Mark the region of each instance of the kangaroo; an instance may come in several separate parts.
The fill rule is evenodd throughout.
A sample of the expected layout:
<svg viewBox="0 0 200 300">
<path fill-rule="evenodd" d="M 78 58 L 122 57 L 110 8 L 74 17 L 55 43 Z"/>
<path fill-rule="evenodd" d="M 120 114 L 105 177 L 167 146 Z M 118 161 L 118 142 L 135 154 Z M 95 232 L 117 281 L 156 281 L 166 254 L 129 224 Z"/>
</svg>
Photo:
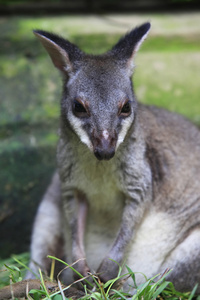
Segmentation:
<svg viewBox="0 0 200 300">
<path fill-rule="evenodd" d="M 132 81 L 135 55 L 150 29 L 150 23 L 145 23 L 129 32 L 109 51 L 101 55 L 87 55 L 75 45 L 57 35 L 40 30 L 33 31 L 47 51 L 55 67 L 60 70 L 64 78 L 57 157 L 58 172 L 54 175 L 51 183 L 38 209 L 33 229 L 31 248 L 31 259 L 30 268 L 37 273 L 38 266 L 47 272 L 51 265 L 46 255 L 53 255 L 63 258 L 69 263 L 76 262 L 75 267 L 82 275 L 87 276 L 89 272 L 96 272 L 104 282 L 117 276 L 119 265 L 127 264 L 134 272 L 142 272 L 149 278 L 169 268 L 174 270 L 167 276 L 179 291 L 190 291 L 200 279 L 200 133 L 197 127 L 181 116 L 163 109 L 138 103 L 135 96 Z M 73 281 L 72 274 L 68 271 L 64 274 L 66 283 Z M 137 283 L 142 282 L 142 275 L 137 275 Z M 125 266 L 122 271 L 126 273 Z M 30 272 L 26 277 L 31 277 Z"/>
</svg>

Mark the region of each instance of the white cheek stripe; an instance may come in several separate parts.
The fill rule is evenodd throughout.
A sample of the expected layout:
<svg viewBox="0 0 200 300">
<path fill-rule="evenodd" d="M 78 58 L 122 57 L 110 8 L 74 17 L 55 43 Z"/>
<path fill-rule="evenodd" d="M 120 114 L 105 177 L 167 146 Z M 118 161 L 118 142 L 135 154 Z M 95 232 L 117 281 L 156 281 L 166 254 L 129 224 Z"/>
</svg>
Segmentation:
<svg viewBox="0 0 200 300">
<path fill-rule="evenodd" d="M 74 129 L 74 130 L 79 137 L 82 142 L 87 145 L 90 150 L 92 151 L 93 149 L 92 144 L 87 134 L 83 128 L 82 129 L 82 124 L 80 120 L 74 116 L 72 115 L 74 114 L 69 114 L 68 118 L 69 118 L 70 123 Z"/>
<path fill-rule="evenodd" d="M 80 120 L 72 114 L 69 114 L 68 118 L 74 130 L 79 137 L 81 141 L 82 142 L 92 151 L 93 151 L 93 147 L 88 135 L 86 131 L 82 128 L 82 124 L 81 120 Z M 131 125 L 132 122 L 132 118 L 131 117 L 124 119 L 122 122 L 122 128 L 120 132 L 119 133 L 117 142 L 116 146 L 116 150 L 122 142 L 123 142 L 128 130 Z M 103 129 L 102 134 L 106 141 L 109 137 L 109 133 L 108 130 L 104 130 Z"/>
<path fill-rule="evenodd" d="M 116 146 L 116 150 L 122 142 L 123 142 L 126 135 L 130 126 L 131 126 L 132 122 L 132 118 L 131 117 L 124 119 L 122 122 L 122 128 L 120 132 L 119 131 L 118 140 Z"/>
</svg>

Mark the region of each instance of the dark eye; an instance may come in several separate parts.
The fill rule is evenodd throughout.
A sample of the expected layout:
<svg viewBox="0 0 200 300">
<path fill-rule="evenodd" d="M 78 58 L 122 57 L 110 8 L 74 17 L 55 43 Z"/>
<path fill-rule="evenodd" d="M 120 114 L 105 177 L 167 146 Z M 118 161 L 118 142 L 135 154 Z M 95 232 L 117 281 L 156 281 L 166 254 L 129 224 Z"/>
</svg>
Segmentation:
<svg viewBox="0 0 200 300">
<path fill-rule="evenodd" d="M 83 117 L 87 115 L 87 112 L 85 108 L 79 101 L 75 100 L 73 104 L 73 110 L 76 116 L 77 115 L 79 117 Z"/>
<path fill-rule="evenodd" d="M 129 116 L 130 112 L 131 112 L 131 108 L 130 101 L 129 101 L 125 103 L 122 108 L 120 112 L 120 115 L 123 116 Z"/>
</svg>

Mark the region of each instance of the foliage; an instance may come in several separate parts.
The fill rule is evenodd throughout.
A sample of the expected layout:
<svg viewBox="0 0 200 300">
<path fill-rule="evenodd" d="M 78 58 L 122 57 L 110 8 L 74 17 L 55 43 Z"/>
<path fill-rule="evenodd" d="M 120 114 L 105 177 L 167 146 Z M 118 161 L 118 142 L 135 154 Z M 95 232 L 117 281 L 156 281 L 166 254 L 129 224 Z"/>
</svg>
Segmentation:
<svg viewBox="0 0 200 300">
<path fill-rule="evenodd" d="M 17 282 L 21 280 L 25 274 L 25 267 L 22 265 L 27 265 L 30 257 L 28 253 L 24 253 L 22 254 L 17 255 L 14 257 L 13 255 L 11 258 L 5 259 L 1 259 L 0 262 L 0 288 L 2 288 L 4 286 L 9 285 L 11 279 L 12 282 Z M 16 260 L 17 258 L 17 262 Z"/>
<path fill-rule="evenodd" d="M 200 296 L 196 297 L 195 295 L 196 285 L 191 293 L 181 293 L 176 291 L 172 283 L 166 280 L 167 275 L 173 270 L 166 270 L 163 274 L 159 274 L 149 279 L 144 275 L 144 283 L 137 285 L 136 278 L 136 274 L 126 265 L 127 273 L 121 276 L 122 269 L 120 266 L 118 276 L 114 279 L 110 280 L 104 284 L 100 280 L 98 276 L 99 275 L 91 274 L 92 280 L 89 281 L 79 273 L 80 279 L 73 283 L 82 282 L 85 294 L 81 299 L 88 300 L 96 299 L 97 300 L 107 300 L 112 299 L 125 300 L 123 299 L 140 300 L 166 299 L 175 300 L 191 300 L 193 299 L 200 300 Z M 43 276 L 40 270 L 41 289 L 39 290 L 34 289 L 29 292 L 29 299 L 36 300 L 42 299 L 46 300 L 50 299 L 59 300 L 67 299 L 64 293 L 70 286 L 66 287 L 63 287 L 58 276 L 58 282 L 59 290 L 50 294 L 45 285 Z M 8 276 L 10 281 L 14 283 L 22 280 L 22 272 L 26 267 L 24 263 L 20 263 L 19 259 L 13 259 L 14 264 L 5 266 L 8 273 L 5 275 Z M 123 285 L 130 276 L 133 282 L 130 287 L 130 291 L 128 292 L 123 291 Z M 78 274 L 78 272 L 70 265 L 54 257 L 49 256 L 53 261 L 57 260 L 61 262 L 66 266 L 65 269 L 70 268 Z M 26 254 L 21 256 L 21 260 L 26 260 L 27 256 Z M 86 283 L 89 284 L 90 288 L 86 287 Z"/>
<path fill-rule="evenodd" d="M 1 40 L 0 59 L 1 72 L 0 79 L 2 88 L 0 93 L 1 99 L 5 99 L 0 104 L 0 125 L 13 123 L 18 124 L 30 124 L 35 127 L 38 124 L 55 123 L 59 114 L 59 100 L 61 92 L 61 80 L 57 72 L 53 67 L 47 55 L 42 47 L 31 32 L 33 28 L 41 28 L 51 31 L 54 27 L 54 31 L 64 36 L 73 42 L 78 44 L 80 48 L 89 53 L 98 54 L 108 50 L 120 37 L 120 33 L 88 33 L 80 34 L 77 29 L 82 24 L 77 20 L 77 25 L 71 22 L 71 18 L 67 23 L 65 18 L 19 18 L 10 19 L 1 23 L 1 31 L 0 36 Z M 181 113 L 200 124 L 200 115 L 197 109 L 199 102 L 198 96 L 199 94 L 198 74 L 200 67 L 199 59 L 200 39 L 200 34 L 189 34 L 159 35 L 152 35 L 146 40 L 139 53 L 136 60 L 136 74 L 134 78 L 136 90 L 139 100 L 148 104 L 155 104 Z M 163 23 L 169 24 L 163 16 Z M 170 26 L 175 28 L 175 24 L 171 22 Z M 42 137 L 41 141 L 47 140 Z M 54 135 L 54 141 L 56 141 L 55 133 Z M 83 27 L 84 31 L 89 30 Z M 83 19 L 82 22 L 88 21 Z M 12 146 L 11 142 L 8 147 Z"/>
</svg>

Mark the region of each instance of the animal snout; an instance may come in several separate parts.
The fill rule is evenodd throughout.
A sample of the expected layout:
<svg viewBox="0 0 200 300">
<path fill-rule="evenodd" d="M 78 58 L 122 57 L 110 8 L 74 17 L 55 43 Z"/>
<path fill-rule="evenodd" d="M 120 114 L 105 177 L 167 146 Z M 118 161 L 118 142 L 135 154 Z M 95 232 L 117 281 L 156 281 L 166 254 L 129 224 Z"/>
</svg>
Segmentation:
<svg viewBox="0 0 200 300">
<path fill-rule="evenodd" d="M 110 136 L 107 131 L 103 131 L 102 135 L 99 137 L 94 138 L 93 143 L 94 154 L 98 160 L 108 160 L 112 158 L 115 154 L 116 142 L 116 138 L 114 134 L 114 136 Z"/>
<path fill-rule="evenodd" d="M 112 147 L 108 149 L 104 149 L 100 147 L 97 147 L 94 149 L 94 153 L 97 159 L 100 160 L 107 160 L 111 159 L 114 155 L 115 153 L 115 149 Z"/>
</svg>

